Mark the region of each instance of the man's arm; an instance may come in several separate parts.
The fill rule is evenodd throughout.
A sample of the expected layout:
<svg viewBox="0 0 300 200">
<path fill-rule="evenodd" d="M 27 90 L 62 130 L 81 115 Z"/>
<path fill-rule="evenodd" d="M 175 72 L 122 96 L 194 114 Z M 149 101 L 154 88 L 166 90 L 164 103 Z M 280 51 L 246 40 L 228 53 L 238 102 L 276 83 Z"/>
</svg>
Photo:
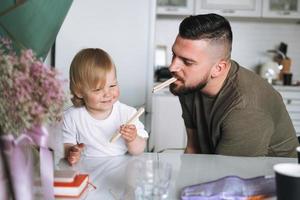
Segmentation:
<svg viewBox="0 0 300 200">
<path fill-rule="evenodd" d="M 186 128 L 187 136 L 187 145 L 185 150 L 184 153 L 193 154 L 195 154 L 200 153 L 200 149 L 198 137 L 197 133 L 195 129 Z"/>
</svg>

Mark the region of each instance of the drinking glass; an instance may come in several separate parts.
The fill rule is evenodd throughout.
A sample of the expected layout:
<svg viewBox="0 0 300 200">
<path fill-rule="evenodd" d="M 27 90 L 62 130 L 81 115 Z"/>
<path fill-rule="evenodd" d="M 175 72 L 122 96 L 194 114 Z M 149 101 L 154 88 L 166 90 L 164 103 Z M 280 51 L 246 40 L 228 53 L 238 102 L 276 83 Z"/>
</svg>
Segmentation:
<svg viewBox="0 0 300 200">
<path fill-rule="evenodd" d="M 169 185 L 170 185 L 171 175 L 172 168 L 170 164 L 165 162 L 160 161 L 146 160 L 145 160 L 137 162 L 135 168 L 137 174 L 136 179 L 135 195 L 135 199 L 140 200 L 160 200 L 167 199 L 168 195 Z"/>
</svg>

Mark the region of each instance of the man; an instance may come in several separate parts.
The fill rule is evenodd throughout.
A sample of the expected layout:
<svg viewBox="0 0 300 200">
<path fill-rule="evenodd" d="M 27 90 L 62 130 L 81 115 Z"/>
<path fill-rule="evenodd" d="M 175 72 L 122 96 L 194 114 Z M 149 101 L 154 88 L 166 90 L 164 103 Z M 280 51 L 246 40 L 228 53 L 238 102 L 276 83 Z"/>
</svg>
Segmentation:
<svg viewBox="0 0 300 200">
<path fill-rule="evenodd" d="M 222 16 L 215 14 L 208 14 L 188 17 L 181 22 L 178 35 L 172 47 L 173 55 L 172 62 L 169 69 L 177 81 L 170 85 L 171 92 L 179 97 L 183 113 L 182 114 L 187 131 L 187 145 L 184 153 L 218 154 L 240 156 L 273 156 L 296 157 L 295 149 L 299 144 L 290 118 L 280 95 L 271 85 L 254 73 L 242 67 L 231 59 L 232 33 L 229 22 Z"/>
</svg>

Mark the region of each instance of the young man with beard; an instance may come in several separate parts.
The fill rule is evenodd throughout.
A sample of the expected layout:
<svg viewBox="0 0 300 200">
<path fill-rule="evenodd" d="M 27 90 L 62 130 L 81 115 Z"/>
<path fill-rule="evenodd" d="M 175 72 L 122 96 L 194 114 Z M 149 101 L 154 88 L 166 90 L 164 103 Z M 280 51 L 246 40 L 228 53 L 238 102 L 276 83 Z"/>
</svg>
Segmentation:
<svg viewBox="0 0 300 200">
<path fill-rule="evenodd" d="M 173 76 L 178 80 L 170 85 L 171 92 L 179 97 L 183 113 L 182 114 L 187 131 L 187 144 L 185 153 L 218 154 L 240 156 L 271 156 L 296 157 L 295 149 L 299 144 L 291 120 L 280 95 L 271 85 L 254 73 L 242 67 L 236 62 L 231 60 L 232 34 L 230 23 L 223 17 L 216 14 L 208 14 L 188 17 L 181 22 L 178 35 L 172 47 L 173 55 L 172 62 L 169 68 Z"/>
</svg>

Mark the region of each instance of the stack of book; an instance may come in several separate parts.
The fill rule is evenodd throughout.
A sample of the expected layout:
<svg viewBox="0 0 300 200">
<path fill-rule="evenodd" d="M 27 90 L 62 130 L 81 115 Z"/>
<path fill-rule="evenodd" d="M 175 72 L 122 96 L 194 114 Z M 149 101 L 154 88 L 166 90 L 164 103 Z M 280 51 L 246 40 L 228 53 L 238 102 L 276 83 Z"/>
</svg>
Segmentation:
<svg viewBox="0 0 300 200">
<path fill-rule="evenodd" d="M 86 196 L 88 188 L 89 178 L 88 174 L 80 174 L 75 171 L 69 170 L 55 170 L 54 175 L 54 191 L 55 199 L 59 200 L 64 199 L 69 199 L 67 200 L 74 199 L 81 199 L 85 196 Z"/>
</svg>

